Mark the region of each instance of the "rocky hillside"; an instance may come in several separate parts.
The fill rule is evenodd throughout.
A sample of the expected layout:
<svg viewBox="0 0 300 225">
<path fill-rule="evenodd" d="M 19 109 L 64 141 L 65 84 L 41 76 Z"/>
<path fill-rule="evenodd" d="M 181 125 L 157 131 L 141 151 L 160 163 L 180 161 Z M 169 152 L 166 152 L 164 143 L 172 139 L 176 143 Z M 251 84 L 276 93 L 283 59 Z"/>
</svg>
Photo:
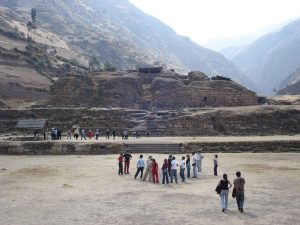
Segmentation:
<svg viewBox="0 0 300 225">
<path fill-rule="evenodd" d="M 268 34 L 260 38 L 251 44 L 242 48 L 224 50 L 223 53 L 237 65 L 246 76 L 253 81 L 258 88 L 267 94 L 275 93 L 272 90 L 278 89 L 282 81 L 284 80 L 300 66 L 300 20 L 296 20 L 283 27 L 280 31 Z"/>
<path fill-rule="evenodd" d="M 282 82 L 280 86 L 281 88 L 278 92 L 277 94 L 280 95 L 300 95 L 300 68 L 299 68 L 287 78 Z"/>
<path fill-rule="evenodd" d="M 36 7 L 37 11 L 37 30 L 38 34 L 33 36 L 35 40 L 56 47 L 57 53 L 69 59 L 75 59 L 79 62 L 86 65 L 88 60 L 94 55 L 103 63 L 107 60 L 113 64 L 119 69 L 135 68 L 139 64 L 165 64 L 176 69 L 177 71 L 182 72 L 193 70 L 200 70 L 211 76 L 217 74 L 229 77 L 250 88 L 254 87 L 252 83 L 245 77 L 241 73 L 233 64 L 220 54 L 199 46 L 187 38 L 178 35 L 170 28 L 158 20 L 150 16 L 145 14 L 134 6 L 127 0 L 46 0 L 4 0 L 0 1 L 1 11 L 0 19 L 15 28 L 26 33 L 26 29 L 25 25 L 30 18 L 29 12 L 32 7 Z"/>
</svg>

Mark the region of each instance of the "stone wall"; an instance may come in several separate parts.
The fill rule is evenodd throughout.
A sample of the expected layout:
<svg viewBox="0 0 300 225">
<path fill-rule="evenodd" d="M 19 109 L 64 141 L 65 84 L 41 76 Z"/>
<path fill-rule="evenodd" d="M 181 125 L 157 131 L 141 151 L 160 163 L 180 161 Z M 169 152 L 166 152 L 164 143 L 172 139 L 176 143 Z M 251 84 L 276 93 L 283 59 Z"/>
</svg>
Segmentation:
<svg viewBox="0 0 300 225">
<path fill-rule="evenodd" d="M 0 110 L 0 133 L 16 132 L 15 126 L 18 120 L 27 118 L 48 119 L 49 128 L 56 127 L 61 129 L 64 133 L 74 125 L 87 129 L 100 129 L 103 136 L 106 129 L 115 130 L 120 134 L 121 130 L 137 131 L 144 136 L 148 128 L 151 136 L 201 136 L 236 135 L 241 136 L 253 135 L 300 134 L 300 106 L 256 106 L 252 107 L 248 107 L 212 108 L 188 109 L 181 111 L 162 111 L 152 112 L 141 110 L 115 109 L 98 109 L 78 108 L 74 109 L 66 108 L 35 109 L 27 110 Z M 33 131 L 27 131 L 32 135 Z"/>
<path fill-rule="evenodd" d="M 211 80 L 204 74 L 200 72 L 196 72 L 192 73 L 187 76 L 182 76 L 170 71 L 166 71 L 158 74 L 142 74 L 134 72 L 111 72 L 97 73 L 84 76 L 69 76 L 61 78 L 51 87 L 49 104 L 53 106 L 75 106 L 104 107 L 117 107 L 147 110 L 176 110 L 188 107 L 203 107 L 208 106 L 212 107 L 233 106 L 246 106 L 258 104 L 258 98 L 255 93 L 232 81 L 216 80 Z"/>
</svg>

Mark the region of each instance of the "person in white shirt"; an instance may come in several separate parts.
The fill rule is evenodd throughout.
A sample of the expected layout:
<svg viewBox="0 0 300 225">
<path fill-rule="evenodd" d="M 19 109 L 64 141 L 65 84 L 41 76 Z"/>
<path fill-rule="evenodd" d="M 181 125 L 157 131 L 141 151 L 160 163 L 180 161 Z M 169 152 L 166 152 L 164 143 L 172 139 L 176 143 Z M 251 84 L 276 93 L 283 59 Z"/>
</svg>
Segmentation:
<svg viewBox="0 0 300 225">
<path fill-rule="evenodd" d="M 182 182 L 185 182 L 185 172 L 186 164 L 185 157 L 182 157 L 182 160 L 180 162 L 180 175 Z"/>
<path fill-rule="evenodd" d="M 202 150 L 199 150 L 198 155 L 198 161 L 199 159 L 198 164 L 198 172 L 202 172 L 202 160 L 204 157 L 203 153 L 202 155 Z"/>
<path fill-rule="evenodd" d="M 196 155 L 193 151 L 192 156 L 192 161 L 193 173 L 193 177 L 191 178 L 197 178 L 197 167 L 196 169 L 197 157 Z"/>
<path fill-rule="evenodd" d="M 136 178 L 141 171 L 140 179 L 144 178 L 143 177 L 143 171 L 145 166 L 145 162 L 143 158 L 143 155 L 140 155 L 140 157 L 137 163 L 137 171 L 135 175 L 135 180 Z"/>
<path fill-rule="evenodd" d="M 178 183 L 177 177 L 177 173 L 178 161 L 174 158 L 176 157 L 173 157 L 171 163 L 171 174 L 170 179 L 171 179 L 170 183 L 173 183 L 173 177 L 175 177 L 175 182 Z"/>
</svg>

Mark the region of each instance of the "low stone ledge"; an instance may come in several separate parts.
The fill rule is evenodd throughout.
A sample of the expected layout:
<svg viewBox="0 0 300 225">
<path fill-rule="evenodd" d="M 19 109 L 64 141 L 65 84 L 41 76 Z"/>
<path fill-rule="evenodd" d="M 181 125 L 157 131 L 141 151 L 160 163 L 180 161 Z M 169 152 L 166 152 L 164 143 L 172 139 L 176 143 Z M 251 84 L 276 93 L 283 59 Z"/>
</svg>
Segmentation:
<svg viewBox="0 0 300 225">
<path fill-rule="evenodd" d="M 112 154 L 118 154 L 126 150 L 126 146 L 121 143 L 92 143 L 60 142 L 46 141 L 48 142 L 0 142 L 0 154 L 15 155 L 82 155 L 93 154 L 97 155 Z M 300 140 L 294 140 L 290 141 L 278 140 L 280 141 L 275 141 L 241 142 L 200 142 L 186 143 L 182 144 L 174 154 L 190 153 L 201 149 L 205 152 L 224 152 L 229 153 L 252 152 L 256 153 L 267 152 L 300 152 Z M 168 149 L 161 149 L 161 151 L 150 152 L 152 153 L 162 153 L 169 152 Z M 137 144 L 141 150 L 143 143 L 137 143 Z M 139 153 L 139 150 L 134 150 L 130 153 Z M 131 143 L 131 147 L 135 145 L 135 143 Z M 145 146 L 150 144 L 145 142 Z M 146 153 L 146 147 L 143 153 Z"/>
</svg>

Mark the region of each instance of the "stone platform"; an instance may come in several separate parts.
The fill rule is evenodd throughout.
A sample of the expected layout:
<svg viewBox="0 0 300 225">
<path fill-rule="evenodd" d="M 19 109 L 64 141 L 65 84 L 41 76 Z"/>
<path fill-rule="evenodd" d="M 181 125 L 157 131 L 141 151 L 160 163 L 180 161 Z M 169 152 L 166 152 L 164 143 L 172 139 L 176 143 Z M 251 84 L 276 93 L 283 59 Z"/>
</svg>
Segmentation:
<svg viewBox="0 0 300 225">
<path fill-rule="evenodd" d="M 95 154 L 117 154 L 126 151 L 133 153 L 158 153 L 167 154 L 171 153 L 175 154 L 186 153 L 190 153 L 201 148 L 205 152 L 300 152 L 300 135 L 290 136 L 281 136 L 274 136 L 228 137 L 156 137 L 133 139 L 124 141 L 120 138 L 115 140 L 116 141 L 103 139 L 98 141 L 66 141 L 68 140 L 57 141 L 0 141 L 0 154 L 23 155 L 65 155 L 72 154 L 76 155 Z"/>
</svg>

